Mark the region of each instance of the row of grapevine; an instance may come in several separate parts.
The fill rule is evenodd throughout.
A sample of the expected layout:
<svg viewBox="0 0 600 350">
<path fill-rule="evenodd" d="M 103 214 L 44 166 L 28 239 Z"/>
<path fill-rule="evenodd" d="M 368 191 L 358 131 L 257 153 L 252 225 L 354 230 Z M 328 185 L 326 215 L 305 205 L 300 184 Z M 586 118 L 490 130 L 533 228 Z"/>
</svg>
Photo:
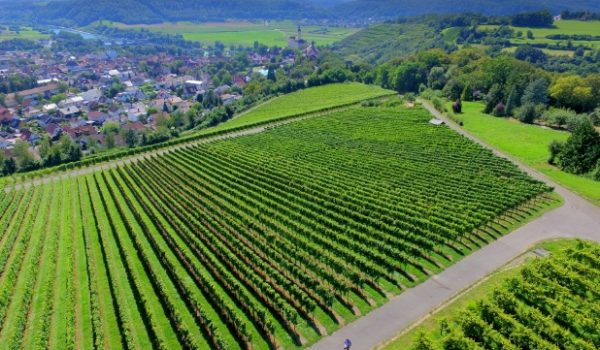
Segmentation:
<svg viewBox="0 0 600 350">
<path fill-rule="evenodd" d="M 0 198 L 0 342 L 9 348 L 114 349 L 242 349 L 301 348 L 386 301 L 391 296 L 449 265 L 456 259 L 503 232 L 501 228 L 523 219 L 538 209 L 529 202 L 544 203 L 549 188 L 527 177 L 514 166 L 451 131 L 429 125 L 427 112 L 418 109 L 350 108 L 344 111 L 279 127 L 257 135 L 184 147 L 100 171 L 13 191 Z M 507 331 L 522 334 L 525 328 L 512 319 L 522 315 L 489 302 L 464 320 L 483 327 L 487 338 L 503 342 Z M 581 296 L 599 294 L 599 289 L 571 274 L 563 288 L 575 286 L 582 292 L 573 301 L 589 308 Z M 596 257 L 582 254 L 573 268 L 579 273 L 589 273 L 587 264 Z M 565 274 L 560 265 L 530 278 L 546 279 Z M 570 334 L 586 333 L 591 324 L 580 318 Z M 544 347 L 549 340 L 529 334 L 522 340 Z M 466 342 L 467 331 L 457 328 L 455 339 Z M 549 325 L 550 314 L 530 315 Z M 491 315 L 504 323 L 489 326 Z M 581 317 L 567 313 L 559 317 Z M 559 339 L 560 332 L 547 335 Z"/>
<path fill-rule="evenodd" d="M 600 328 L 597 323 L 600 316 L 600 295 L 597 290 L 600 283 L 600 246 L 596 244 L 580 242 L 550 257 L 530 262 L 519 272 L 518 276 L 508 279 L 501 288 L 497 289 L 486 298 L 475 303 L 452 319 L 444 331 L 445 335 L 437 342 L 431 342 L 428 349 L 475 349 L 479 348 L 494 349 L 544 349 L 591 350 L 600 348 Z M 414 346 L 420 349 L 428 342 L 421 337 Z"/>
</svg>

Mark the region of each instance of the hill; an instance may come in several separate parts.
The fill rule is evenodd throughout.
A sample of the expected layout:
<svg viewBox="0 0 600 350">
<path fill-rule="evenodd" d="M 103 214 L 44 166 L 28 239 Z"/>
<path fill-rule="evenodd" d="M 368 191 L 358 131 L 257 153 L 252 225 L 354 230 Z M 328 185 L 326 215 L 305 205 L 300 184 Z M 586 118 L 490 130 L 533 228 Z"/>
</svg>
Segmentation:
<svg viewBox="0 0 600 350">
<path fill-rule="evenodd" d="M 347 2 L 335 0 L 322 1 L 278 0 L 172 0 L 167 2 L 158 0 L 95 0 L 93 6 L 86 0 L 57 0 L 46 2 L 23 2 L 0 1 L 0 21 L 23 21 L 83 26 L 101 20 L 107 20 L 131 24 L 189 21 L 200 22 L 221 21 L 235 19 L 308 19 L 316 20 L 327 19 L 367 23 L 383 19 L 402 18 L 431 13 L 470 13 L 477 12 L 492 15 L 504 15 L 540 9 L 548 9 L 558 14 L 561 10 L 581 10 L 600 11 L 600 2 L 593 0 L 577 0 L 566 2 L 555 0 L 510 0 L 501 2 L 490 0 L 464 0 L 449 2 L 445 0 L 420 1 L 414 0 L 356 0 Z"/>
<path fill-rule="evenodd" d="M 357 18 L 386 19 L 404 17 L 408 17 L 432 13 L 481 13 L 491 15 L 506 15 L 542 9 L 547 9 L 557 14 L 563 10 L 576 9 L 595 11 L 600 11 L 600 2 L 593 0 L 575 0 L 566 2 L 561 0 L 511 0 L 505 1 L 483 0 L 460 0 L 456 1 L 436 0 L 421 1 L 417 0 L 355 0 L 335 6 L 332 12 L 341 17 Z"/>
<path fill-rule="evenodd" d="M 220 21 L 231 19 L 298 19 L 315 16 L 319 12 L 313 5 L 293 0 L 205 0 L 201 1 L 187 0 L 176 0 L 167 2 L 156 0 L 102 0 L 94 1 L 93 7 L 87 0 L 63 0 L 25 6 L 9 3 L 1 4 L 0 20 L 12 20 L 13 15 L 18 15 L 21 19 L 45 23 L 56 23 L 68 25 L 87 25 L 100 20 L 106 20 L 130 24 L 187 21 L 201 22 Z"/>
</svg>

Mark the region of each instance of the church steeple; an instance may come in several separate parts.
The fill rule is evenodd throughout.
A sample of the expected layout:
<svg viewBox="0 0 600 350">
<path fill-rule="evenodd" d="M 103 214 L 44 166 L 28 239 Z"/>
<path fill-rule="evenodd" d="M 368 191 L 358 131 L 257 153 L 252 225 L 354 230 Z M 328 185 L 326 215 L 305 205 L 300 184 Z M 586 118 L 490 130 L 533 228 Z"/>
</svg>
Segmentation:
<svg viewBox="0 0 600 350">
<path fill-rule="evenodd" d="M 301 29 L 300 25 L 298 25 L 297 32 L 297 40 L 300 41 L 301 39 Z"/>
</svg>

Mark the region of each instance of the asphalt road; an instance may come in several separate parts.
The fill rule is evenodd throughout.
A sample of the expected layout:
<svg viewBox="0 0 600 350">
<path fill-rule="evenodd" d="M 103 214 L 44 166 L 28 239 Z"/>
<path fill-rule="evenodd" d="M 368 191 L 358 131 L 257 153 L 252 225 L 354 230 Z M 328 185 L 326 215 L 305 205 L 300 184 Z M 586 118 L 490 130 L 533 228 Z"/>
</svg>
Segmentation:
<svg viewBox="0 0 600 350">
<path fill-rule="evenodd" d="M 559 208 L 551 211 L 470 255 L 439 274 L 391 299 L 388 303 L 340 329 L 309 348 L 311 350 L 329 350 L 342 349 L 344 340 L 348 338 L 352 340 L 352 350 L 363 350 L 376 348 L 433 311 L 457 294 L 511 261 L 539 242 L 555 238 L 581 238 L 600 242 L 600 208 L 594 205 L 517 160 L 503 154 L 496 149 L 476 138 L 438 112 L 431 105 L 423 104 L 436 117 L 445 121 L 447 125 L 468 138 L 492 150 L 501 157 L 508 158 L 533 177 L 549 184 L 564 198 L 565 204 Z"/>
</svg>

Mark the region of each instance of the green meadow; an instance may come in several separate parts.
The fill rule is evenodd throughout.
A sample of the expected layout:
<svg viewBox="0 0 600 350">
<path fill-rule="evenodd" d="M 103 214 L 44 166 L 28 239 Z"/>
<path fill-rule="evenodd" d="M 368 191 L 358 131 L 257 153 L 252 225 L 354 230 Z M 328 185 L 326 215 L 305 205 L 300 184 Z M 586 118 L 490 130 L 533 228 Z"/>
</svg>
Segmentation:
<svg viewBox="0 0 600 350">
<path fill-rule="evenodd" d="M 297 24 L 292 21 L 278 21 L 252 22 L 240 21 L 238 22 L 224 22 L 202 23 L 181 22 L 171 23 L 127 25 L 119 23 L 107 23 L 118 28 L 145 29 L 170 34 L 179 34 L 188 40 L 201 42 L 209 44 L 219 41 L 227 45 L 235 45 L 252 46 L 255 41 L 270 46 L 286 46 L 290 36 L 297 34 Z M 312 41 L 319 45 L 327 45 L 342 39 L 359 30 L 354 28 L 328 27 L 311 25 L 302 27 L 302 35 L 305 40 Z"/>
</svg>

